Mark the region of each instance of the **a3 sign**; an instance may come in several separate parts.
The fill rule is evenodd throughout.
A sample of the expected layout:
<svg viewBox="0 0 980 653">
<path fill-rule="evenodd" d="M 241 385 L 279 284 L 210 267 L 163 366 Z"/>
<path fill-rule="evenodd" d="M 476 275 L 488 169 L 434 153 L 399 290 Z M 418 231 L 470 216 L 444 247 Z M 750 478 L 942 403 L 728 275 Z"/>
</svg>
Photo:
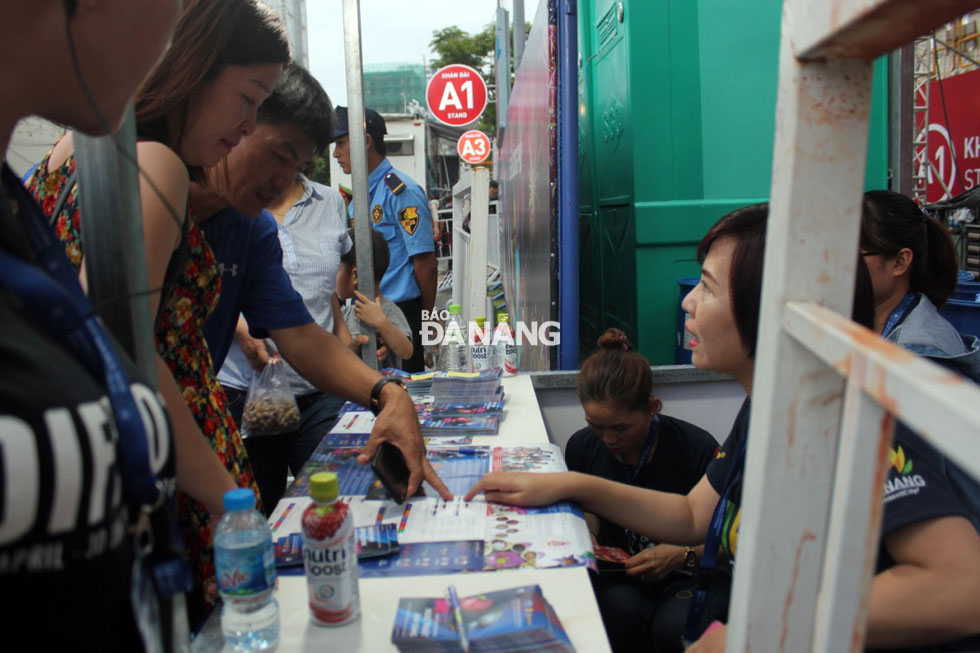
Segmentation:
<svg viewBox="0 0 980 653">
<path fill-rule="evenodd" d="M 471 164 L 477 164 L 481 163 L 487 159 L 491 150 L 491 144 L 488 136 L 481 131 L 477 130 L 469 130 L 460 137 L 457 144 L 457 150 L 461 159 L 465 162 Z"/>
</svg>

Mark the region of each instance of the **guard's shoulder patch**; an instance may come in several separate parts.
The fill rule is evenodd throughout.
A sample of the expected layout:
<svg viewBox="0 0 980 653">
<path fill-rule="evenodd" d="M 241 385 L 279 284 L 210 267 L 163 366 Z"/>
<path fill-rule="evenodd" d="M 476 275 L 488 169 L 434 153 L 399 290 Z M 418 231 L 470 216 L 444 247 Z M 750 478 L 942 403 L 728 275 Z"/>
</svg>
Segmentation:
<svg viewBox="0 0 980 653">
<path fill-rule="evenodd" d="M 419 222 L 419 217 L 418 208 L 414 206 L 408 206 L 398 212 L 400 223 L 409 235 L 414 235 Z"/>
<path fill-rule="evenodd" d="M 400 194 L 405 188 L 404 182 L 393 172 L 392 172 L 385 175 L 384 179 L 384 183 L 393 194 L 396 195 Z"/>
</svg>

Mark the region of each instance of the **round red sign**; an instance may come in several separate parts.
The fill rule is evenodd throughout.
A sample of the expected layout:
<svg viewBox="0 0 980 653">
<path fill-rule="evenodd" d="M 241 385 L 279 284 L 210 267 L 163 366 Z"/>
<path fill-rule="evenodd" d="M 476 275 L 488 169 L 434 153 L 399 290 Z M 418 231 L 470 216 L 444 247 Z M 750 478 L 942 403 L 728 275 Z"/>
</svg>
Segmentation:
<svg viewBox="0 0 980 653">
<path fill-rule="evenodd" d="M 451 126 L 462 126 L 475 121 L 483 112 L 487 104 L 487 87 L 480 73 L 471 67 L 460 64 L 452 64 L 439 69 L 428 82 L 426 96 L 428 109 L 437 120 Z"/>
<path fill-rule="evenodd" d="M 467 163 L 472 164 L 477 164 L 481 163 L 487 159 L 491 150 L 491 144 L 489 138 L 482 131 L 476 130 L 469 130 L 462 135 L 458 141 L 457 148 L 460 158 Z"/>
</svg>

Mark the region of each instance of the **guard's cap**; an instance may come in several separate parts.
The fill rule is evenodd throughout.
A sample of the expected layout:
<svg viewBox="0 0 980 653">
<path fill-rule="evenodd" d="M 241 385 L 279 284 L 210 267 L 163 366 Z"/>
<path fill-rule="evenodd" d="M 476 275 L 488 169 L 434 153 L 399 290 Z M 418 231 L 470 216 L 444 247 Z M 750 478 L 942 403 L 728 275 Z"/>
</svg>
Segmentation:
<svg viewBox="0 0 980 653">
<path fill-rule="evenodd" d="M 369 108 L 365 108 L 365 112 L 366 132 L 372 135 L 376 142 L 383 141 L 383 137 L 387 133 L 385 121 L 381 115 L 375 111 Z M 349 133 L 348 116 L 348 108 L 345 106 L 339 106 L 335 108 L 336 122 L 332 137 L 334 140 Z"/>
</svg>

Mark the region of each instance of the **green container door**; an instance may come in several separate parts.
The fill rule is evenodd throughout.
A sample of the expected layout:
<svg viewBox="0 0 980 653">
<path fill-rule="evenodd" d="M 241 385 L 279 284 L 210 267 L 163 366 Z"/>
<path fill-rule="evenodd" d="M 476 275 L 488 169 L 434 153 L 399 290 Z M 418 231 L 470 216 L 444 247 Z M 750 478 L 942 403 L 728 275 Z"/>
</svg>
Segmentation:
<svg viewBox="0 0 980 653">
<path fill-rule="evenodd" d="M 679 293 L 676 279 L 701 273 L 695 255 L 697 243 L 720 216 L 743 205 L 765 200 L 769 193 L 775 114 L 781 0 L 579 0 L 580 197 L 581 316 L 580 349 L 583 356 L 594 350 L 598 334 L 612 325 L 623 329 L 652 364 L 673 364 L 676 344 L 675 319 Z M 875 66 L 867 187 L 884 188 L 887 182 L 887 67 L 883 60 Z"/>
<path fill-rule="evenodd" d="M 634 186 L 633 146 L 635 127 L 632 122 L 628 68 L 629 62 L 626 12 L 619 13 L 620 3 L 612 0 L 598 0 L 579 4 L 579 43 L 582 65 L 579 70 L 580 180 L 580 359 L 594 350 L 599 336 L 607 328 L 615 326 L 624 330 L 633 342 L 637 342 L 635 236 L 635 221 L 632 209 Z"/>
<path fill-rule="evenodd" d="M 629 205 L 633 198 L 632 150 L 633 128 L 631 117 L 632 104 L 626 71 L 628 64 L 626 30 L 628 24 L 619 22 L 618 1 L 600 0 L 595 3 L 599 11 L 590 40 L 598 50 L 590 57 L 589 68 L 593 93 L 593 136 L 595 145 L 596 183 L 594 191 L 600 206 L 618 206 Z"/>
</svg>

